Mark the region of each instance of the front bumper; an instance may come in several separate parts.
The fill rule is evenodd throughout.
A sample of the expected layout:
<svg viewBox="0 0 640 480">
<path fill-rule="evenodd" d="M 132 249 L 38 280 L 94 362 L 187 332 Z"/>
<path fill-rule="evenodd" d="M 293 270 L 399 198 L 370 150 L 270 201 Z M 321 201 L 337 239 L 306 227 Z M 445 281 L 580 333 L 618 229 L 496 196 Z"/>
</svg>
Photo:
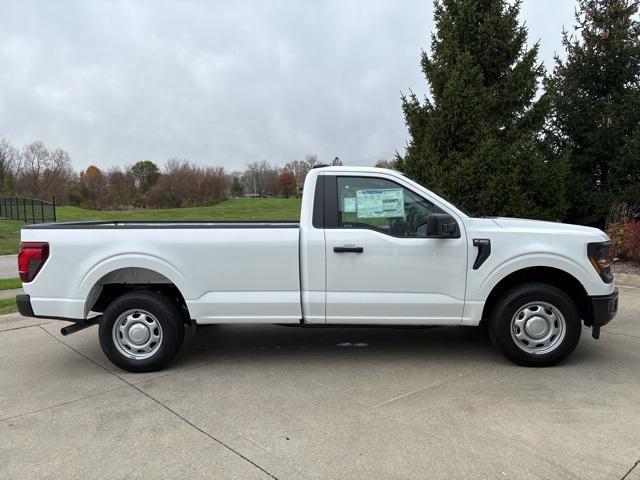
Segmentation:
<svg viewBox="0 0 640 480">
<path fill-rule="evenodd" d="M 618 299 L 619 293 L 616 287 L 613 293 L 603 296 L 594 296 L 590 297 L 593 312 L 592 329 L 592 334 L 593 338 L 599 339 L 600 327 L 606 325 L 614 318 L 617 313 L 618 307 Z"/>
</svg>

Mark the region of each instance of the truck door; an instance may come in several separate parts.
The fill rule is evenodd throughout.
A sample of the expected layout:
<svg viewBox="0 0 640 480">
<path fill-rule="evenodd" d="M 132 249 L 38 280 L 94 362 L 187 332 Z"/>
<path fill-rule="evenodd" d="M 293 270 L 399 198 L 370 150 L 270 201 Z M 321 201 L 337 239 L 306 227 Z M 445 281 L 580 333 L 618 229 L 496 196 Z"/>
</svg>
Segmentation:
<svg viewBox="0 0 640 480">
<path fill-rule="evenodd" d="M 427 238 L 420 236 L 429 214 L 445 212 L 441 208 L 392 177 L 385 178 L 384 174 L 326 175 L 324 183 L 324 211 L 326 275 L 326 324 L 367 324 L 386 323 L 409 324 L 460 324 L 464 305 L 467 259 L 466 237 L 462 222 L 451 212 L 458 222 L 461 235 L 457 238 Z"/>
</svg>

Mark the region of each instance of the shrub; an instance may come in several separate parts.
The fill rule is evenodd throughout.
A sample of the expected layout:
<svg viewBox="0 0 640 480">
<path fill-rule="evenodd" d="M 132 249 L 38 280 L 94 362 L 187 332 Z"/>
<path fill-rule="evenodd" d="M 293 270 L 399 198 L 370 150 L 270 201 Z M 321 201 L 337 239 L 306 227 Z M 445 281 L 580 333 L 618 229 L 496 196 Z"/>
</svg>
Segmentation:
<svg viewBox="0 0 640 480">
<path fill-rule="evenodd" d="M 184 160 L 174 159 L 167 162 L 165 173 L 161 174 L 155 184 L 149 191 L 146 197 L 147 206 L 159 208 L 175 208 L 212 205 L 228 198 L 230 194 L 231 182 L 230 178 L 221 167 L 198 166 Z"/>
<path fill-rule="evenodd" d="M 611 248 L 610 253 L 612 258 L 619 258 L 622 256 L 623 244 L 624 244 L 623 239 L 625 231 L 625 222 L 619 223 L 613 223 L 609 225 L 607 229 L 607 233 L 611 240 Z"/>
<path fill-rule="evenodd" d="M 623 238 L 624 246 L 623 253 L 625 257 L 638 263 L 640 263 L 640 222 L 637 221 L 633 221 L 628 223 L 625 230 L 625 234 Z"/>
<path fill-rule="evenodd" d="M 631 219 L 627 219 L 620 222 L 610 224 L 606 231 L 610 237 L 612 245 L 611 250 L 611 257 L 624 259 L 640 263 L 640 221 L 636 221 Z"/>
<path fill-rule="evenodd" d="M 606 229 L 607 233 L 611 239 L 611 257 L 616 258 L 631 260 L 640 264 L 640 205 L 630 205 L 623 202 L 612 206 L 609 212 Z"/>
</svg>

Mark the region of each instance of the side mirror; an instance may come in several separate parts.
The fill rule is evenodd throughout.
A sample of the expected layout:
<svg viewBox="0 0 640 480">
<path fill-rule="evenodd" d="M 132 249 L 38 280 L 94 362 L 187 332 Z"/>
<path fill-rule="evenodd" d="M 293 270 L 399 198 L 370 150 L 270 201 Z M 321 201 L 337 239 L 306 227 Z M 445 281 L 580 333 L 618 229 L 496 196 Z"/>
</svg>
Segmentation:
<svg viewBox="0 0 640 480">
<path fill-rule="evenodd" d="M 418 228 L 417 233 L 419 237 L 434 238 L 460 238 L 460 233 L 458 225 L 454 218 L 450 215 L 445 213 L 433 213 L 427 217 L 427 222 L 419 227 Z"/>
</svg>

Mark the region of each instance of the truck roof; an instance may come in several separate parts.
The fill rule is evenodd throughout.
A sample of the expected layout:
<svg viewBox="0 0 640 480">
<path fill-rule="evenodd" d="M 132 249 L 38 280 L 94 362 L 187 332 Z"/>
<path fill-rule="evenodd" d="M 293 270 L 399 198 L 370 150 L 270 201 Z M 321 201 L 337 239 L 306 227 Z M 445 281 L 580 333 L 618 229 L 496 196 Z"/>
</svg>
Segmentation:
<svg viewBox="0 0 640 480">
<path fill-rule="evenodd" d="M 338 172 L 342 172 L 347 171 L 352 172 L 375 173 L 389 173 L 404 176 L 401 172 L 391 169 L 375 167 L 357 166 L 320 166 L 314 167 L 321 171 Z"/>
</svg>

